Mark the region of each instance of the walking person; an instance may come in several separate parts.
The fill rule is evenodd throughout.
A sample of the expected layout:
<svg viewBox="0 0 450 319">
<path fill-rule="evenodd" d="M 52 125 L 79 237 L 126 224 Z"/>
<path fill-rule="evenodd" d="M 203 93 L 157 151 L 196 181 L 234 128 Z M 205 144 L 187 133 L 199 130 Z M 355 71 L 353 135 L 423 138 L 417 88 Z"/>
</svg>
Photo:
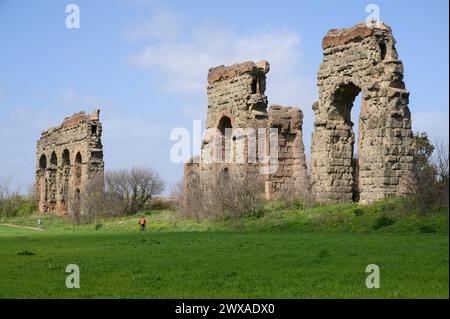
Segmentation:
<svg viewBox="0 0 450 319">
<path fill-rule="evenodd" d="M 140 229 L 141 231 L 145 231 L 146 225 L 146 221 L 144 216 L 143 215 L 139 223 L 140 225 Z"/>
</svg>

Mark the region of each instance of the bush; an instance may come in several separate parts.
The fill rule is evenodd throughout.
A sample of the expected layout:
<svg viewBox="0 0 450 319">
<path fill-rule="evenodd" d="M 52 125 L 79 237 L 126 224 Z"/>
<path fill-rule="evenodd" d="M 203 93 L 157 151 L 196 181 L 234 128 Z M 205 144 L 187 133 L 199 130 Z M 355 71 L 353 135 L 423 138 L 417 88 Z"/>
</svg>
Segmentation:
<svg viewBox="0 0 450 319">
<path fill-rule="evenodd" d="M 106 192 L 112 195 L 115 200 L 116 206 L 121 214 L 133 214 L 145 208 L 145 207 L 154 196 L 162 193 L 165 189 L 165 183 L 156 171 L 148 168 L 133 167 L 131 170 L 114 170 L 105 173 L 105 184 Z"/>
<path fill-rule="evenodd" d="M 181 203 L 179 211 L 182 217 L 199 219 L 205 217 L 210 217 L 221 220 L 230 219 L 234 221 L 240 222 L 244 216 L 262 216 L 264 213 L 262 209 L 263 197 L 263 185 L 256 174 L 244 168 L 234 168 L 231 172 L 225 169 L 219 174 L 201 181 L 197 180 L 189 185 L 187 193 L 179 192 L 178 198 Z"/>
<path fill-rule="evenodd" d="M 148 205 L 152 205 L 154 196 L 163 192 L 165 188 L 165 184 L 157 172 L 147 168 L 135 168 L 128 170 L 115 170 L 106 172 L 105 176 L 99 175 L 87 184 L 81 198 L 77 199 L 74 196 L 69 202 L 69 213 L 75 223 L 86 223 L 95 222 L 97 217 L 102 216 L 117 216 L 134 214 L 147 208 Z M 161 201 L 158 207 L 162 207 L 166 204 Z"/>
<path fill-rule="evenodd" d="M 353 209 L 353 211 L 354 215 L 360 217 L 358 216 L 363 216 L 364 214 L 364 210 L 361 208 L 357 208 L 359 207 Z"/>
<path fill-rule="evenodd" d="M 436 233 L 437 231 L 435 227 L 431 225 L 420 225 L 419 227 L 419 231 L 422 233 Z"/>
<path fill-rule="evenodd" d="M 412 203 L 414 208 L 423 214 L 429 213 L 430 211 L 444 207 L 449 208 L 449 154 L 448 143 L 431 143 L 426 133 L 417 133 L 414 135 L 415 141 L 415 145 L 413 159 L 414 176 L 416 184 L 416 190 L 414 194 Z"/>
<path fill-rule="evenodd" d="M 324 258 L 329 256 L 330 254 L 328 249 L 321 249 L 318 254 L 319 259 L 320 258 Z"/>
<path fill-rule="evenodd" d="M 151 200 L 150 201 L 146 206 L 145 208 L 148 210 L 171 210 L 176 208 L 176 204 L 174 200 L 158 197 L 160 198 L 155 198 Z"/>
<path fill-rule="evenodd" d="M 385 216 L 381 216 L 376 219 L 374 224 L 373 227 L 374 230 L 377 230 L 390 225 L 394 224 L 396 221 L 395 219 Z"/>
<path fill-rule="evenodd" d="M 22 251 L 19 251 L 17 254 L 17 255 L 22 256 L 31 256 L 36 255 L 33 252 L 26 250 Z"/>
</svg>

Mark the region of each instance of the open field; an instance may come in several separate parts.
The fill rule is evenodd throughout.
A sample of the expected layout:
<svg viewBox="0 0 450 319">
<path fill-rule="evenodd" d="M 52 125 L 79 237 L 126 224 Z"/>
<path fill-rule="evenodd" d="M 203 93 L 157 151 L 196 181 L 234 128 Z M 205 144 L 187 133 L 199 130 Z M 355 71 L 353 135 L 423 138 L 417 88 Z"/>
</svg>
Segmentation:
<svg viewBox="0 0 450 319">
<path fill-rule="evenodd" d="M 438 213 L 427 216 L 396 216 L 391 222 L 379 226 L 380 213 L 389 212 L 389 202 L 362 209 L 353 204 L 305 209 L 289 209 L 272 205 L 264 216 L 247 218 L 239 227 L 230 222 L 186 221 L 175 219 L 172 212 L 148 212 L 149 230 L 144 233 L 138 232 L 138 216 L 99 220 L 94 224 L 74 226 L 66 220 L 54 217 L 44 217 L 44 231 L 0 226 L 0 298 L 283 298 L 448 298 L 448 213 Z M 365 267 L 369 264 L 378 264 L 381 270 L 381 289 L 367 289 L 365 285 Z M 78 264 L 81 272 L 81 289 L 65 288 L 65 267 L 69 264 Z M 35 226 L 35 216 L 11 218 L 10 223 Z"/>
</svg>

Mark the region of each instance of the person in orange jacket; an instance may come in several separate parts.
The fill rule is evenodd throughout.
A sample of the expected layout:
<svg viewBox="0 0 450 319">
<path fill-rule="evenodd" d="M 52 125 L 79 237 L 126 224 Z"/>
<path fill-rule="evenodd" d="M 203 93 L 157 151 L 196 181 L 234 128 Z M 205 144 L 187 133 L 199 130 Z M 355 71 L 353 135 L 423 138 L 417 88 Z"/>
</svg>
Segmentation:
<svg viewBox="0 0 450 319">
<path fill-rule="evenodd" d="M 145 217 L 143 215 L 139 223 L 140 225 L 140 227 L 141 231 L 145 231 L 146 223 Z"/>
</svg>

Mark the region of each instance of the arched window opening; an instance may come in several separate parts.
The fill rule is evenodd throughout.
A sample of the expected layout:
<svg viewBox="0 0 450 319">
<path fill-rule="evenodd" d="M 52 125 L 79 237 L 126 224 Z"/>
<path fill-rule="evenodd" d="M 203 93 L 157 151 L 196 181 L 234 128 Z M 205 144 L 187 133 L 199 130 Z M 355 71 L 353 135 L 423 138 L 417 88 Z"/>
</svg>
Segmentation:
<svg viewBox="0 0 450 319">
<path fill-rule="evenodd" d="M 52 152 L 51 156 L 50 163 L 53 167 L 57 167 L 57 156 L 55 152 Z"/>
<path fill-rule="evenodd" d="M 218 126 L 218 128 L 221 134 L 220 139 L 221 137 L 221 143 L 222 161 L 225 162 L 227 150 L 226 146 L 227 146 L 226 140 L 227 138 L 226 133 L 227 129 L 232 129 L 232 123 L 230 118 L 226 116 L 223 116 L 220 120 Z M 227 143 L 230 144 L 232 143 Z"/>
<path fill-rule="evenodd" d="M 82 163 L 82 158 L 80 153 L 79 151 L 76 155 L 75 159 L 75 163 L 80 164 Z"/>
<path fill-rule="evenodd" d="M 348 127 L 349 134 L 351 134 L 353 138 L 351 140 L 351 154 L 348 154 L 351 164 L 352 182 L 352 197 L 354 201 L 359 201 L 360 185 L 359 186 L 360 170 L 360 162 L 359 158 L 361 155 L 361 148 L 364 128 L 362 127 L 363 123 L 361 120 L 361 115 L 365 110 L 365 102 L 360 88 L 352 83 L 349 83 L 341 86 L 337 89 L 333 97 L 336 110 L 338 114 L 338 118 L 342 119 Z"/>
<path fill-rule="evenodd" d="M 39 168 L 42 169 L 46 169 L 47 167 L 47 159 L 45 155 L 46 154 L 42 154 L 39 161 Z"/>
<path fill-rule="evenodd" d="M 80 153 L 79 151 L 76 155 L 75 160 L 75 178 L 79 181 L 81 179 L 82 171 L 81 165 L 82 163 L 82 158 Z"/>
<path fill-rule="evenodd" d="M 261 93 L 260 88 L 260 78 L 257 76 L 253 76 L 251 86 L 251 93 L 254 94 L 259 94 Z"/>
<path fill-rule="evenodd" d="M 62 165 L 65 166 L 70 166 L 70 154 L 68 150 L 66 149 L 65 149 L 62 154 Z"/>
<path fill-rule="evenodd" d="M 338 113 L 347 125 L 352 126 L 354 124 L 351 120 L 351 113 L 353 105 L 355 99 L 361 91 L 361 89 L 352 83 L 348 83 L 339 87 L 334 94 L 334 104 Z"/>
<path fill-rule="evenodd" d="M 385 60 L 387 51 L 386 43 L 385 41 L 381 41 L 379 44 L 381 56 L 381 60 Z"/>
</svg>

